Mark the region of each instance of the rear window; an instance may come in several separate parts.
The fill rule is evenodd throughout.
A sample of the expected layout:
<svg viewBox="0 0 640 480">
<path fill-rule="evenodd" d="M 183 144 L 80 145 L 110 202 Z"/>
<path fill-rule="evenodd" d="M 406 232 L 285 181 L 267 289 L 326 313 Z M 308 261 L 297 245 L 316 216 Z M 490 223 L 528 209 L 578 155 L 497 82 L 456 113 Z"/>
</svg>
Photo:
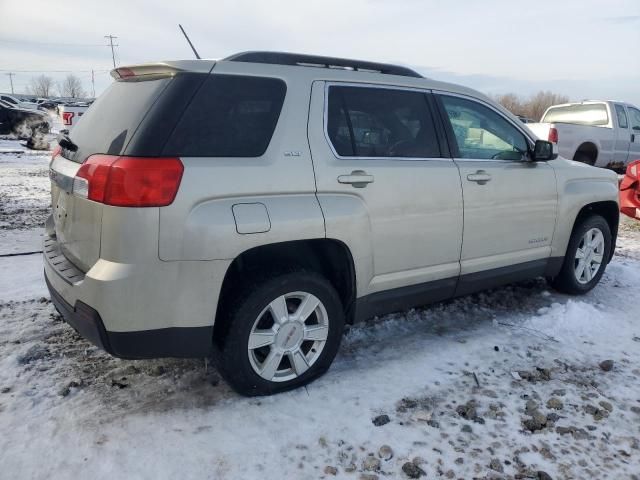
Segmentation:
<svg viewBox="0 0 640 480">
<path fill-rule="evenodd" d="M 582 104 L 554 107 L 550 108 L 542 119 L 543 123 L 566 123 L 583 125 L 600 126 L 608 125 L 609 119 L 605 104 L 599 103 L 594 104 Z"/>
<path fill-rule="evenodd" d="M 163 91 L 172 80 L 169 76 L 152 80 L 138 81 L 117 81 L 111 84 L 108 88 L 91 106 L 71 131 L 68 137 L 79 147 L 76 153 L 65 152 L 65 156 L 74 161 L 82 162 L 90 155 L 96 153 L 119 155 L 123 153 L 124 149 L 133 135 L 144 116 Z"/>
<path fill-rule="evenodd" d="M 282 80 L 270 78 L 218 75 L 213 74 L 205 81 L 180 119 L 164 149 L 163 154 L 170 156 L 201 157 L 257 157 L 263 155 L 269 144 L 277 123 L 285 97 L 286 85 Z"/>
</svg>

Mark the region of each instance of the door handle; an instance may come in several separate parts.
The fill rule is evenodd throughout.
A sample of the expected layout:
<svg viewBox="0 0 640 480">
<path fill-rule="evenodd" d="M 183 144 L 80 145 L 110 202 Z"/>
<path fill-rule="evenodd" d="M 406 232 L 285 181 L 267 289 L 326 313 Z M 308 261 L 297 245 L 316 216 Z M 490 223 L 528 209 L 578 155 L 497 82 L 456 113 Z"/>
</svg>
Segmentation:
<svg viewBox="0 0 640 480">
<path fill-rule="evenodd" d="M 374 178 L 372 175 L 368 175 L 365 171 L 361 170 L 354 170 L 348 175 L 340 175 L 337 179 L 339 183 L 344 184 L 351 184 L 355 188 L 363 188 L 367 186 L 367 184 L 374 182 Z"/>
<path fill-rule="evenodd" d="M 467 180 L 470 181 L 478 183 L 479 185 L 483 185 L 490 181 L 492 177 L 486 171 L 482 170 L 478 170 L 476 173 L 467 175 Z"/>
</svg>

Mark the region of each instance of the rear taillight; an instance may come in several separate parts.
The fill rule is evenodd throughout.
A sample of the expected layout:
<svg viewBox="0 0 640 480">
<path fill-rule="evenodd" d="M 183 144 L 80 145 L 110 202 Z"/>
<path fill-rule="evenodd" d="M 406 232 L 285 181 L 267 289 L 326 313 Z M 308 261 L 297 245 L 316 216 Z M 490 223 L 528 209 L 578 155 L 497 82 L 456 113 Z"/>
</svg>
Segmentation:
<svg viewBox="0 0 640 480">
<path fill-rule="evenodd" d="M 180 160 L 172 157 L 150 158 L 105 155 L 91 155 L 82 165 L 78 171 L 73 183 L 73 192 L 77 195 L 107 205 L 130 207 L 155 207 L 166 206 L 172 203 L 177 193 L 183 173 L 183 166 Z"/>
<path fill-rule="evenodd" d="M 558 142 L 558 132 L 556 128 L 552 127 L 549 130 L 548 136 L 548 140 L 549 142 L 557 144 Z"/>
</svg>

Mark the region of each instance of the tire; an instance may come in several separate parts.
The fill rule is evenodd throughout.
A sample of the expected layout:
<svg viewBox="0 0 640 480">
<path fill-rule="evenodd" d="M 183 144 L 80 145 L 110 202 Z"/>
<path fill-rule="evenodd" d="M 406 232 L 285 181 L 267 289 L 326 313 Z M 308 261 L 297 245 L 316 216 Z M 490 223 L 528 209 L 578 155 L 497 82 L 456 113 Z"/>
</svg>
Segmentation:
<svg viewBox="0 0 640 480">
<path fill-rule="evenodd" d="M 592 157 L 585 153 L 577 153 L 574 158 L 574 160 L 578 162 L 587 164 L 588 165 L 593 166 L 595 165 L 596 159 L 592 158 Z"/>
<path fill-rule="evenodd" d="M 344 310 L 339 296 L 327 279 L 315 272 L 295 271 L 248 283 L 238 289 L 219 320 L 223 323 L 216 331 L 215 347 L 217 364 L 221 374 L 234 390 L 243 395 L 251 396 L 268 395 L 293 389 L 307 384 L 327 371 L 335 357 L 342 337 L 345 320 Z M 303 318 L 308 313 L 305 319 L 296 318 L 299 313 Z M 261 346 L 265 342 L 272 342 Z"/>
<path fill-rule="evenodd" d="M 611 253 L 612 243 L 612 235 L 607 221 L 601 215 L 591 215 L 580 222 L 573 230 L 560 273 L 551 280 L 551 284 L 557 291 L 573 295 L 581 295 L 587 293 L 595 287 L 602 276 Z M 594 250 L 590 247 L 585 245 L 585 237 L 588 232 L 599 232 L 602 237 L 603 246 Z M 591 265 L 589 259 L 597 260 L 601 254 L 601 262 L 596 270 L 587 268 L 587 264 Z M 584 259 L 584 268 L 581 273 L 578 249 L 582 251 L 581 255 L 591 255 Z M 596 235 L 593 239 L 593 244 L 600 243 Z"/>
</svg>

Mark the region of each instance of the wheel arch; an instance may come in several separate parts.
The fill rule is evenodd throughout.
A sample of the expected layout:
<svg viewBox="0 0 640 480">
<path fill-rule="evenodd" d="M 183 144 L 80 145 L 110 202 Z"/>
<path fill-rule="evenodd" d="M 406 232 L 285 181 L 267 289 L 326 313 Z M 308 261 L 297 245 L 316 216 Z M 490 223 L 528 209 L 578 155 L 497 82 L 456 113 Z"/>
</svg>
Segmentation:
<svg viewBox="0 0 640 480">
<path fill-rule="evenodd" d="M 582 220 L 594 214 L 602 216 L 608 222 L 612 237 L 612 247 L 607 263 L 612 259 L 614 253 L 618 229 L 619 219 L 619 211 L 618 204 L 614 201 L 600 201 L 588 204 L 582 207 L 575 218 L 571 233 L 571 236 Z"/>
<path fill-rule="evenodd" d="M 216 319 L 221 318 L 227 303 L 234 298 L 234 293 L 248 278 L 265 277 L 275 274 L 288 272 L 298 269 L 308 270 L 316 272 L 328 279 L 340 296 L 345 312 L 346 318 L 349 323 L 353 322 L 356 293 L 356 276 L 354 260 L 351 251 L 344 242 L 334 239 L 320 238 L 314 239 L 297 240 L 266 244 L 254 247 L 244 251 L 235 258 L 228 267 L 223 280 L 216 312 Z M 216 321 L 214 325 L 214 336 L 216 336 L 216 328 L 220 328 L 220 322 Z"/>
<path fill-rule="evenodd" d="M 591 165 L 595 165 L 597 161 L 600 150 L 598 146 L 594 141 L 589 140 L 581 143 L 576 150 L 573 156 L 573 160 L 577 160 L 580 154 L 584 154 L 588 156 L 592 161 Z"/>
</svg>

